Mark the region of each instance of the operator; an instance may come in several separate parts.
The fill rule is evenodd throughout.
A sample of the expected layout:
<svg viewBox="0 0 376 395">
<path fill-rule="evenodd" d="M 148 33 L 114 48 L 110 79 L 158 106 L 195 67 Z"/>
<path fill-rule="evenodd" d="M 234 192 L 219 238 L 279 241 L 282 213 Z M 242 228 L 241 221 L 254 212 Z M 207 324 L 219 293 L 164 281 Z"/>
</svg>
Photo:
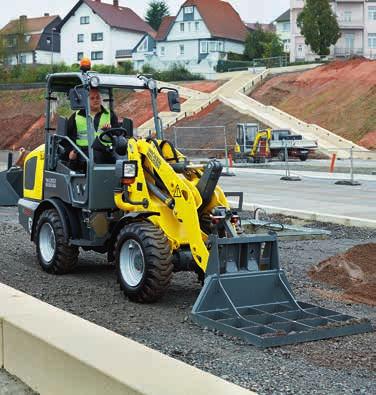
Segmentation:
<svg viewBox="0 0 376 395">
<path fill-rule="evenodd" d="M 101 132 L 111 128 L 119 127 L 118 117 L 115 113 L 104 108 L 102 104 L 102 99 L 98 88 L 91 88 L 89 93 L 90 103 L 90 115 L 93 120 L 94 128 L 96 132 L 96 137 L 93 144 L 94 154 L 94 161 L 97 163 L 110 163 L 114 161 L 112 154 L 108 152 L 106 148 L 112 144 L 109 139 L 107 143 L 102 143 L 98 138 L 98 136 Z M 88 139 L 86 117 L 86 110 L 81 110 L 72 114 L 68 121 L 68 135 L 80 148 L 84 153 L 88 154 Z M 77 163 L 79 160 L 78 154 L 76 150 L 71 150 L 68 155 L 72 167 L 77 167 Z"/>
</svg>

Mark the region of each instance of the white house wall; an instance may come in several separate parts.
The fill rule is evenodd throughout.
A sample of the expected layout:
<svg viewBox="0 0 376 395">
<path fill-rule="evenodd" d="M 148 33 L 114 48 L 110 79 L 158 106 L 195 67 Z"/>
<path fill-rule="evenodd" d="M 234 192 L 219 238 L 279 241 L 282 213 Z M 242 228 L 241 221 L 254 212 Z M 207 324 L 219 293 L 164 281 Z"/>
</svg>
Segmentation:
<svg viewBox="0 0 376 395">
<path fill-rule="evenodd" d="M 186 41 L 166 42 L 157 42 L 157 54 L 159 58 L 160 56 L 161 61 L 171 61 L 169 62 L 179 61 L 181 62 L 193 60 L 198 60 L 199 54 L 198 40 L 184 40 Z M 184 45 L 184 55 L 180 55 L 180 45 Z M 161 47 L 165 47 L 165 56 L 161 56 Z"/>
<path fill-rule="evenodd" d="M 55 64 L 61 62 L 61 57 L 60 53 L 54 52 L 53 55 L 53 59 L 51 53 L 52 52 L 36 50 L 35 57 L 36 63 L 41 64 L 51 64 L 53 60 L 54 65 Z"/>
<path fill-rule="evenodd" d="M 112 28 L 110 32 L 110 39 L 109 48 L 112 58 L 110 64 L 114 64 L 115 56 L 117 50 L 133 50 L 140 41 L 144 35 L 144 33 L 120 30 L 118 29 Z"/>
<path fill-rule="evenodd" d="M 103 51 L 103 61 L 93 61 L 93 64 L 112 64 L 111 49 L 108 44 L 110 41 L 110 28 L 99 16 L 93 13 L 91 9 L 86 4 L 82 4 L 63 26 L 61 30 L 61 57 L 64 62 L 69 65 L 74 63 L 78 63 L 77 56 L 78 52 L 83 52 L 85 56 L 90 58 L 92 51 Z M 91 41 L 91 33 L 103 33 L 103 41 L 95 42 Z M 89 24 L 80 25 L 80 18 L 82 16 L 89 16 L 90 20 Z M 77 42 L 77 34 L 84 34 L 84 42 Z"/>
<path fill-rule="evenodd" d="M 243 54 L 244 52 L 245 47 L 244 43 L 241 43 L 229 41 L 224 40 L 224 52 L 231 52 L 239 54 Z M 218 41 L 223 41 L 220 39 L 218 39 Z"/>
<path fill-rule="evenodd" d="M 199 39 L 207 39 L 212 37 L 206 25 L 198 11 L 194 6 L 194 21 L 183 21 L 183 8 L 179 13 L 166 39 L 166 41 L 184 40 Z M 184 32 L 180 32 L 180 22 L 185 24 Z M 195 26 L 195 22 L 199 22 L 199 28 L 196 33 Z M 189 26 L 191 27 L 189 31 Z"/>
<path fill-rule="evenodd" d="M 142 38 L 144 33 L 120 30 L 111 27 L 106 23 L 85 4 L 82 4 L 63 26 L 61 30 L 61 57 L 62 61 L 69 65 L 78 62 L 77 55 L 79 52 L 83 52 L 84 56 L 91 58 L 91 51 L 103 51 L 103 60 L 92 60 L 92 64 L 116 64 L 115 54 L 117 50 L 133 49 Z M 103 41 L 91 41 L 91 33 L 103 33 Z M 89 16 L 90 20 L 89 24 L 80 25 L 80 18 L 82 16 Z M 77 42 L 77 34 L 84 34 L 84 42 Z"/>
</svg>

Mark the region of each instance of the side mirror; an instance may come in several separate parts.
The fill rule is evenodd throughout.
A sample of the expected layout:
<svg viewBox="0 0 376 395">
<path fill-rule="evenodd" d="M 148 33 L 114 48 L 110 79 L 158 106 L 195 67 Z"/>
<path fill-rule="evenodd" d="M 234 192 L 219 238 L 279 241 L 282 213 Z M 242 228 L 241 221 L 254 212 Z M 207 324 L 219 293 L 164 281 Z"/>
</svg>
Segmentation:
<svg viewBox="0 0 376 395">
<path fill-rule="evenodd" d="M 86 105 L 88 98 L 88 93 L 87 89 L 83 88 L 72 88 L 74 89 L 70 89 L 69 94 L 70 105 L 72 110 L 77 110 L 86 109 Z"/>
<path fill-rule="evenodd" d="M 179 94 L 177 91 L 169 91 L 168 94 L 168 99 L 169 107 L 171 112 L 181 112 L 181 106 Z"/>
</svg>

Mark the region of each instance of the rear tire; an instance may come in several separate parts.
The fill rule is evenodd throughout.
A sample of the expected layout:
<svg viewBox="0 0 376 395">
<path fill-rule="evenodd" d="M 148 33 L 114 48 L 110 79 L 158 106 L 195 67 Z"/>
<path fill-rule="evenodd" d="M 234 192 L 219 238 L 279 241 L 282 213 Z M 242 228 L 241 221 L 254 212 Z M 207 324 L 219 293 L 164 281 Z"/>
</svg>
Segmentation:
<svg viewBox="0 0 376 395">
<path fill-rule="evenodd" d="M 300 155 L 299 157 L 302 162 L 303 160 L 303 162 L 307 160 L 308 156 L 309 155 Z"/>
<path fill-rule="evenodd" d="M 144 222 L 130 223 L 123 228 L 118 235 L 115 247 L 115 263 L 117 268 L 118 280 L 120 287 L 128 298 L 132 301 L 140 303 L 151 303 L 156 301 L 162 297 L 169 285 L 172 275 L 173 270 L 172 257 L 169 243 L 167 238 L 161 229 L 146 221 Z"/>
<path fill-rule="evenodd" d="M 285 152 L 284 151 L 280 151 L 277 156 L 279 161 L 285 162 L 286 160 Z"/>
<path fill-rule="evenodd" d="M 74 269 L 78 262 L 79 251 L 77 247 L 69 246 L 65 241 L 62 222 L 57 211 L 52 209 L 43 212 L 39 218 L 36 227 L 36 233 L 35 237 L 38 261 L 44 271 L 55 274 L 63 274 L 68 273 Z"/>
</svg>

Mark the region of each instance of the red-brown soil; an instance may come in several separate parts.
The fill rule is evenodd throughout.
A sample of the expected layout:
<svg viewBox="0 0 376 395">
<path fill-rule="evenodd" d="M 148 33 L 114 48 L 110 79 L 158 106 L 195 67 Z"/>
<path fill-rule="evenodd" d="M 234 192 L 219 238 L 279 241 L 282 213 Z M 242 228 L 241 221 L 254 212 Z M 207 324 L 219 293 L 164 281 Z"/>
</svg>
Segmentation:
<svg viewBox="0 0 376 395">
<path fill-rule="evenodd" d="M 117 97 L 115 95 L 115 101 L 116 105 L 115 110 L 119 118 L 127 117 L 132 119 L 136 128 L 140 126 L 149 120 L 153 117 L 150 95 L 149 91 L 131 92 L 124 100 L 119 100 L 116 102 Z M 164 112 L 169 111 L 169 107 L 166 93 L 161 93 L 158 97 L 158 108 L 159 112 Z M 181 103 L 185 102 L 185 98 L 180 98 Z"/>
<path fill-rule="evenodd" d="M 37 89 L 35 90 L 5 91 L 0 91 L 0 101 L 1 105 L 0 120 L 0 149 L 13 148 L 17 149 L 23 146 L 26 148 L 34 148 L 43 141 L 43 135 L 44 123 L 41 117 L 44 112 L 44 89 Z"/>
<path fill-rule="evenodd" d="M 374 132 L 376 127 L 376 61 L 367 60 L 362 58 L 345 61 L 337 61 L 305 72 L 286 74 L 272 78 L 252 94 L 253 98 L 267 105 L 273 105 L 309 123 L 315 123 L 341 136 L 370 148 L 375 146 L 373 138 L 366 135 L 370 132 Z"/>
<path fill-rule="evenodd" d="M 217 81 L 202 81 L 186 82 L 178 83 L 179 85 L 195 90 L 206 93 L 211 93 L 214 91 L 226 82 L 225 80 L 219 80 Z"/>
<path fill-rule="evenodd" d="M 166 138 L 170 139 L 172 142 L 176 141 L 177 147 L 190 156 L 195 157 L 214 156 L 222 158 L 224 155 L 224 134 L 223 127 L 225 127 L 228 147 L 231 152 L 235 146 L 237 123 L 258 123 L 255 119 L 248 115 L 242 114 L 218 101 L 216 101 L 197 114 L 179 121 L 175 125 L 176 129 L 173 127 L 166 131 Z M 209 148 L 215 148 L 220 150 L 211 150 Z M 218 128 L 209 128 L 213 126 L 218 126 Z M 264 127 L 264 125 L 259 126 Z"/>
<path fill-rule="evenodd" d="M 343 290 L 341 297 L 346 300 L 376 306 L 376 244 L 371 243 L 357 246 L 350 249 L 345 253 L 330 258 L 320 263 L 311 269 L 309 273 L 310 277 L 314 280 L 330 284 Z"/>
</svg>

